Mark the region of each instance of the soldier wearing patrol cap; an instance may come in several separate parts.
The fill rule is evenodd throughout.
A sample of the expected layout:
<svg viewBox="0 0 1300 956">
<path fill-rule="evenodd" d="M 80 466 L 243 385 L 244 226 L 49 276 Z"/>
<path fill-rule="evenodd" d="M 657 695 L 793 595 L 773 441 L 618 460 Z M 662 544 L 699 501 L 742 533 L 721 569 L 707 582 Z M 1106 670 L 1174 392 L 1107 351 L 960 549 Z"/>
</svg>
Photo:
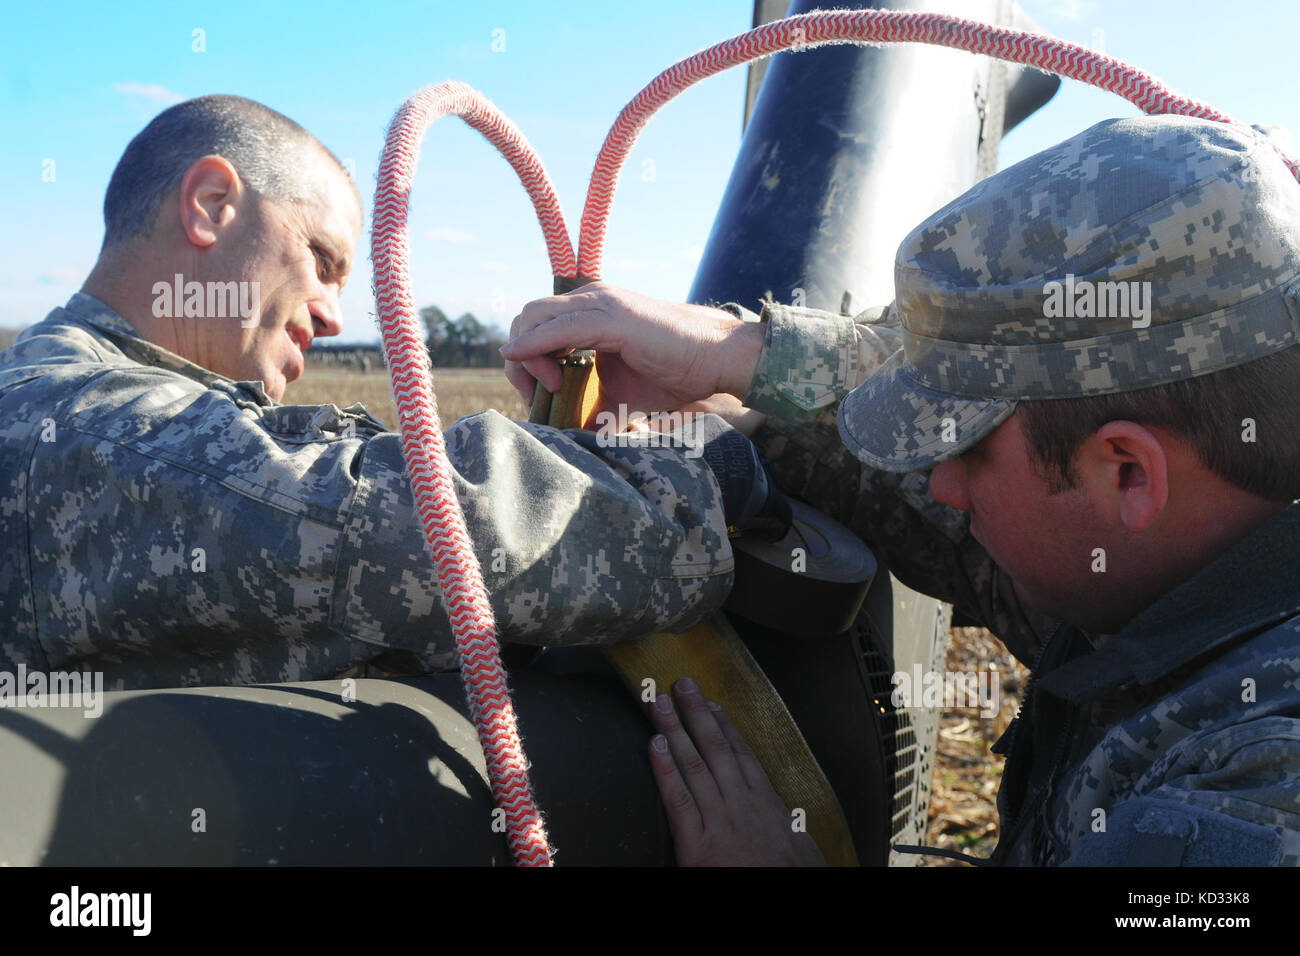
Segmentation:
<svg viewBox="0 0 1300 956">
<path fill-rule="evenodd" d="M 913 230 L 897 253 L 895 302 L 852 318 L 767 303 L 758 323 L 737 304 L 718 310 L 676 307 L 605 286 L 531 303 L 516 321 L 507 371 L 519 387 L 554 377 L 547 352 L 599 343 L 667 397 L 729 410 L 773 461 L 783 488 L 845 522 L 869 541 L 905 584 L 948 601 L 993 630 L 1034 673 L 1022 713 L 994 750 L 1009 755 L 998 800 L 1003 830 L 993 861 L 1011 864 L 1297 864 L 1300 850 L 1300 503 L 1300 188 L 1266 137 L 1250 129 L 1179 116 L 1106 121 L 978 184 Z M 783 815 L 753 795 L 753 765 L 728 722 L 689 690 L 678 698 L 683 713 L 655 716 L 664 739 L 650 747 L 683 862 L 794 861 L 806 852 Z"/>
</svg>

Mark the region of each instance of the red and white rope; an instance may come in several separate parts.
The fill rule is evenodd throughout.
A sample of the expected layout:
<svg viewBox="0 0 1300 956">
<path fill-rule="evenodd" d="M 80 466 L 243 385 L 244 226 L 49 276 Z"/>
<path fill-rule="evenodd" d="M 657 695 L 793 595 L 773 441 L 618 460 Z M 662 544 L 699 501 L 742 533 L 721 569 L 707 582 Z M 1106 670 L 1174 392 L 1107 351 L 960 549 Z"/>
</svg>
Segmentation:
<svg viewBox="0 0 1300 956">
<path fill-rule="evenodd" d="M 1173 93 L 1158 80 L 1122 61 L 1056 38 L 935 13 L 859 10 L 808 13 L 776 21 L 727 39 L 669 67 L 645 86 L 619 114 L 597 157 L 581 221 L 578 257 L 579 274 L 594 277 L 600 276 L 609 213 L 622 166 L 642 129 L 659 108 L 695 82 L 724 70 L 786 49 L 845 43 L 917 42 L 956 48 L 1049 71 L 1117 93 L 1148 113 L 1173 113 L 1225 122 L 1234 121 L 1208 106 Z M 1295 158 L 1280 154 L 1294 175 L 1300 180 L 1300 165 Z"/>
<path fill-rule="evenodd" d="M 486 761 L 494 798 L 504 812 L 508 843 L 519 865 L 551 865 L 551 852 L 541 816 L 536 806 L 500 654 L 493 613 L 451 477 L 425 344 L 422 338 L 410 285 L 406 228 L 410 193 L 424 133 L 435 120 L 450 113 L 461 117 L 496 146 L 518 172 L 540 217 L 555 274 L 573 274 L 573 252 L 556 193 L 538 157 L 520 131 L 478 92 L 465 84 L 449 82 L 419 90 L 399 108 L 389 127 L 379 169 L 372 224 L 372 252 L 375 298 L 396 402 L 402 442 L 418 515 L 432 556 L 460 658 L 462 680 Z"/>
<path fill-rule="evenodd" d="M 435 565 L 461 660 L 461 673 L 498 805 L 505 811 L 508 841 L 520 865 L 550 865 L 551 852 L 532 791 L 500 655 L 492 611 L 451 478 L 428 361 L 410 289 L 406 229 L 410 192 L 423 136 L 436 118 L 456 114 L 496 145 L 518 173 L 539 215 L 554 276 L 600 276 L 609 214 L 620 171 L 639 134 L 658 109 L 693 83 L 729 68 L 788 49 L 843 43 L 919 42 L 961 49 L 1045 70 L 1117 93 L 1148 113 L 1174 113 L 1230 123 L 1235 121 L 1205 105 L 1178 95 L 1142 71 L 1113 58 L 1055 38 L 934 13 L 865 10 L 810 13 L 776 21 L 731 38 L 683 60 L 656 76 L 620 113 L 598 154 L 584 208 L 576 263 L 557 195 L 538 157 L 518 129 L 478 92 L 462 83 L 448 82 L 420 90 L 400 107 L 390 124 L 381 160 L 372 224 L 374 284 L 383 342 L 393 382 L 403 446 L 418 513 Z M 1281 153 L 1292 173 L 1300 180 L 1300 162 Z"/>
</svg>

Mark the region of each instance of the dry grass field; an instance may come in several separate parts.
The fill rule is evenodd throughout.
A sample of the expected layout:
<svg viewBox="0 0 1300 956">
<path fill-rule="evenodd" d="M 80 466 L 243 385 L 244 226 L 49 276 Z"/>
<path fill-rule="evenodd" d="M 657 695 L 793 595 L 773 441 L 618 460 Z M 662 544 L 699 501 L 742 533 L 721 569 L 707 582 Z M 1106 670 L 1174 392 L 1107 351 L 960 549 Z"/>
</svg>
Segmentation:
<svg viewBox="0 0 1300 956">
<path fill-rule="evenodd" d="M 304 375 L 288 387 L 283 401 L 293 404 L 321 404 L 329 402 L 342 407 L 360 401 L 380 421 L 392 428 L 396 428 L 396 413 L 386 368 L 381 367 L 368 373 L 309 365 Z M 513 419 L 526 419 L 526 409 L 500 369 L 440 369 L 433 373 L 441 420 L 448 424 L 460 417 L 492 408 Z"/>
<path fill-rule="evenodd" d="M 998 839 L 998 820 L 995 801 L 1004 759 L 988 751 L 1015 714 L 1027 673 L 985 629 L 954 627 L 947 663 L 949 671 L 966 672 L 996 668 L 1002 673 L 1001 713 L 992 718 L 984 718 L 975 710 L 946 710 L 941 717 L 927 844 L 986 857 Z M 287 388 L 286 403 L 316 404 L 330 402 L 342 407 L 360 400 L 378 420 L 394 428 L 397 419 L 385 368 L 367 373 L 308 365 L 307 374 Z M 515 420 L 527 417 L 523 404 L 499 369 L 448 369 L 435 371 L 435 383 L 441 416 L 447 424 L 464 415 L 492 408 Z M 928 856 L 922 863 L 927 866 L 963 866 L 959 862 Z"/>
</svg>

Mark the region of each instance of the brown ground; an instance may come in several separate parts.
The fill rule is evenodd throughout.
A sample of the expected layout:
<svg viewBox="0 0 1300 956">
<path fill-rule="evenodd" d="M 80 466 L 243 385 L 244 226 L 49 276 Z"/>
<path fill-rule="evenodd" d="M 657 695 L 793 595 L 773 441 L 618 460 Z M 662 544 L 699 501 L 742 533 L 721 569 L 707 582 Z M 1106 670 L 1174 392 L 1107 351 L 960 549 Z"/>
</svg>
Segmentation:
<svg viewBox="0 0 1300 956">
<path fill-rule="evenodd" d="M 952 672 L 974 672 L 995 668 L 1003 674 L 999 715 L 987 720 L 975 709 L 945 711 L 941 719 L 927 845 L 986 857 L 998 840 L 998 821 L 995 802 L 1004 760 L 988 751 L 1016 714 L 1027 672 L 985 629 L 954 628 L 946 666 Z M 343 406 L 359 400 L 382 422 L 394 427 L 396 416 L 386 369 L 363 373 L 309 366 L 306 375 L 287 389 L 286 403 L 320 403 L 330 401 Z M 447 424 L 466 414 L 493 408 L 514 419 L 525 418 L 525 408 L 499 369 L 443 369 L 434 374 L 442 421 Z M 926 856 L 924 866 L 963 866 L 957 861 Z"/>
<path fill-rule="evenodd" d="M 996 797 L 1005 758 L 990 753 L 990 749 L 1016 715 L 1028 673 L 986 629 L 954 627 L 946 666 L 949 671 L 970 672 L 996 668 L 1002 675 L 999 712 L 994 718 L 982 718 L 978 708 L 946 710 L 941 717 L 926 845 L 987 857 L 998 840 Z M 923 866 L 965 866 L 961 861 L 925 856 Z"/>
</svg>

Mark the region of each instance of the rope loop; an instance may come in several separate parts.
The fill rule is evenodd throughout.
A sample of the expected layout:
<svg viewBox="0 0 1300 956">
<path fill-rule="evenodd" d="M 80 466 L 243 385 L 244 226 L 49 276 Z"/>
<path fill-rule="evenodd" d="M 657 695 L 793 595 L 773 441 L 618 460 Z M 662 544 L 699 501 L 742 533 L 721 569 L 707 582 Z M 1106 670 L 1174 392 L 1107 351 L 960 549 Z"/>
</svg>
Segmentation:
<svg viewBox="0 0 1300 956">
<path fill-rule="evenodd" d="M 598 154 L 586 197 L 576 259 L 555 190 L 539 158 L 521 132 L 477 90 L 452 80 L 420 90 L 401 105 L 388 128 L 375 194 L 372 233 L 374 291 L 416 509 L 437 574 L 461 662 L 461 674 L 498 806 L 505 812 L 508 841 L 517 864 L 551 865 L 552 853 L 534 797 L 501 659 L 493 614 L 454 486 L 438 414 L 428 354 L 420 334 L 410 283 L 407 226 L 410 192 L 424 134 L 442 115 L 457 115 L 493 143 L 516 171 L 532 201 L 545 238 L 557 292 L 600 278 L 609 214 L 622 167 L 642 129 L 662 106 L 698 81 L 729 68 L 788 49 L 847 43 L 917 42 L 960 49 L 1059 74 L 1116 93 L 1148 113 L 1173 113 L 1229 123 L 1236 122 L 1206 105 L 1178 95 L 1146 73 L 1119 60 L 1056 38 L 935 13 L 864 10 L 809 13 L 775 21 L 725 40 L 666 69 L 645 86 L 619 113 Z M 1278 150 L 1287 167 L 1300 180 L 1300 162 Z"/>
</svg>

